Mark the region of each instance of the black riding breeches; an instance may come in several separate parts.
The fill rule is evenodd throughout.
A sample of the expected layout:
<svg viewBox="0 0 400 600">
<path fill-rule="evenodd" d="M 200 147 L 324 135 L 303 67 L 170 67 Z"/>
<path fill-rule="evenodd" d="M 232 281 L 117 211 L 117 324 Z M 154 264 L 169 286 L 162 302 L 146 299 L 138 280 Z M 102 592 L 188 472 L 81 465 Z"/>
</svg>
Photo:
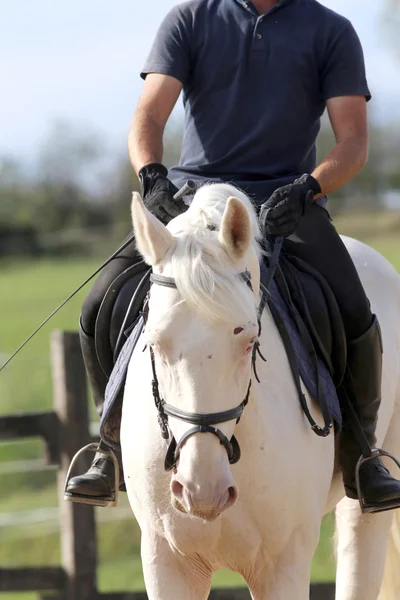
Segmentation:
<svg viewBox="0 0 400 600">
<path fill-rule="evenodd" d="M 329 213 L 321 206 L 313 204 L 301 219 L 295 234 L 285 239 L 283 247 L 287 252 L 304 260 L 317 270 L 328 282 L 338 303 L 342 316 L 347 340 L 351 341 L 363 335 L 370 326 L 372 321 L 372 316 L 369 302 L 353 262 L 345 246 L 330 219 Z"/>
<path fill-rule="evenodd" d="M 133 241 L 115 258 L 103 269 L 90 290 L 82 305 L 81 320 L 81 324 L 86 334 L 94 337 L 95 333 L 95 325 L 97 316 L 102 302 L 106 292 L 117 276 L 130 266 L 142 259 L 136 249 L 135 241 Z M 132 236 L 132 232 L 126 239 Z"/>
<path fill-rule="evenodd" d="M 343 319 L 347 340 L 353 340 L 364 334 L 371 324 L 372 320 L 370 305 L 352 260 L 330 219 L 329 214 L 323 207 L 314 204 L 302 218 L 295 234 L 285 239 L 283 248 L 288 252 L 304 260 L 322 274 L 329 284 L 337 300 Z M 84 330 L 88 335 L 94 336 L 96 318 L 102 301 L 107 290 L 117 276 L 140 259 L 133 241 L 122 253 L 103 269 L 83 303 L 81 323 Z"/>
</svg>

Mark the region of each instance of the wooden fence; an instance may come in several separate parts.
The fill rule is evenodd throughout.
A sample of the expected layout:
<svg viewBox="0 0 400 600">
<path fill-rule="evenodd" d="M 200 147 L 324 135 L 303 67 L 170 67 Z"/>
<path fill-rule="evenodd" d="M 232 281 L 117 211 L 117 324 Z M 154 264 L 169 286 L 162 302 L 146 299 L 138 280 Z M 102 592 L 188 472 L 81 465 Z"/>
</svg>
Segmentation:
<svg viewBox="0 0 400 600">
<path fill-rule="evenodd" d="M 47 463 L 58 466 L 58 490 L 60 509 L 61 567 L 49 567 L 0 569 L 0 592 L 37 591 L 40 598 L 48 600 L 146 600 L 146 593 L 98 593 L 96 584 L 97 566 L 96 525 L 93 507 L 69 503 L 63 500 L 65 479 L 71 459 L 82 446 L 90 442 L 88 406 L 86 392 L 86 377 L 80 349 L 79 338 L 76 333 L 57 331 L 51 335 L 51 349 L 54 397 L 54 410 L 50 412 L 23 414 L 0 417 L 0 440 L 6 440 L 40 436 L 45 444 Z M 244 589 L 212 590 L 210 600 L 249 600 L 249 593 Z M 334 600 L 334 586 L 330 584 L 313 585 L 310 594 L 310 600 Z M 83 462 L 77 465 L 77 470 L 86 468 Z"/>
</svg>

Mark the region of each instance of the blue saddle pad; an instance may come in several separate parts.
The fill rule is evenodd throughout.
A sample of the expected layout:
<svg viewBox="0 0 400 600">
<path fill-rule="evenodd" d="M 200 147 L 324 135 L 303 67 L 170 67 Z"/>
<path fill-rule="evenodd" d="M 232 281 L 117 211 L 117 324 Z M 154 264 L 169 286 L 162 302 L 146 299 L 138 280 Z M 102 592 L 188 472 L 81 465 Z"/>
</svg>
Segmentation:
<svg viewBox="0 0 400 600">
<path fill-rule="evenodd" d="M 275 280 L 273 280 L 270 287 L 270 300 L 274 305 L 283 320 L 291 341 L 297 360 L 301 378 L 306 388 L 313 398 L 317 399 L 317 379 L 313 362 L 307 351 L 294 319 L 292 315 L 291 310 L 286 301 L 280 292 Z M 320 379 L 322 391 L 326 398 L 331 416 L 336 425 L 336 430 L 340 432 L 342 425 L 342 418 L 336 389 L 331 376 L 323 360 L 317 354 L 318 375 Z"/>
<path fill-rule="evenodd" d="M 130 360 L 135 347 L 143 330 L 144 324 L 144 319 L 141 315 L 137 320 L 118 357 L 106 387 L 104 405 L 100 425 L 100 436 L 105 443 L 116 450 L 120 451 L 119 434 L 119 429 L 120 415 L 122 404 L 123 389 Z M 117 422 L 114 427 L 113 422 L 116 417 Z"/>
</svg>

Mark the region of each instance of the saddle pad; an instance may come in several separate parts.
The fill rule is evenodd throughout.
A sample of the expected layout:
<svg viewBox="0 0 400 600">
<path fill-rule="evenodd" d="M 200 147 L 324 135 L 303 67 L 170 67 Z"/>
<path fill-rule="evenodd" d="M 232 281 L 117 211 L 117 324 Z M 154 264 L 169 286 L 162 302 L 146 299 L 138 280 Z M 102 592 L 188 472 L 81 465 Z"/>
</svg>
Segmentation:
<svg viewBox="0 0 400 600">
<path fill-rule="evenodd" d="M 130 360 L 135 347 L 143 330 L 144 324 L 144 320 L 143 316 L 139 316 L 135 324 L 118 357 L 106 387 L 104 405 L 100 425 L 100 436 L 103 441 L 115 450 L 120 450 L 119 433 L 119 429 L 121 414 L 120 408 L 122 405 L 123 389 Z"/>
<path fill-rule="evenodd" d="M 336 389 L 340 386 L 345 372 L 347 355 L 347 349 L 346 338 L 341 313 L 336 299 L 329 285 L 324 277 L 306 262 L 292 255 L 285 253 L 280 258 L 279 267 L 276 273 L 277 284 L 288 304 L 293 303 L 307 328 L 315 348 L 325 363 L 332 376 Z"/>
<path fill-rule="evenodd" d="M 284 323 L 292 344 L 293 349 L 297 359 L 301 378 L 306 388 L 313 398 L 317 400 L 317 382 L 315 370 L 311 357 L 309 356 L 290 309 L 286 301 L 281 294 L 274 279 L 270 287 L 270 300 L 278 311 Z M 320 379 L 322 391 L 326 398 L 330 413 L 336 425 L 336 431 L 340 431 L 342 426 L 342 418 L 336 389 L 331 376 L 323 360 L 317 355 L 318 375 Z M 262 267 L 262 273 L 266 272 Z"/>
</svg>

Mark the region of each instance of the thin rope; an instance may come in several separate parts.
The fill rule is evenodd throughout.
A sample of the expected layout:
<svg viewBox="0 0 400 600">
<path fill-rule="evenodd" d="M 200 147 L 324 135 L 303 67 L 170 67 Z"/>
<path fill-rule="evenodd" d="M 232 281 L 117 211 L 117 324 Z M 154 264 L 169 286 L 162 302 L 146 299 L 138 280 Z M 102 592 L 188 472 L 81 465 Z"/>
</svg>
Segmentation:
<svg viewBox="0 0 400 600">
<path fill-rule="evenodd" d="M 132 235 L 93 273 L 77 288 L 44 320 L 0 367 L 0 373 L 13 359 L 26 345 L 51 319 L 58 311 L 62 308 L 84 287 L 102 270 L 114 259 L 129 245 L 135 240 L 134 235 Z M 196 189 L 196 185 L 193 181 L 189 180 L 174 196 L 174 200 L 178 200 L 189 193 L 193 193 Z"/>
</svg>

